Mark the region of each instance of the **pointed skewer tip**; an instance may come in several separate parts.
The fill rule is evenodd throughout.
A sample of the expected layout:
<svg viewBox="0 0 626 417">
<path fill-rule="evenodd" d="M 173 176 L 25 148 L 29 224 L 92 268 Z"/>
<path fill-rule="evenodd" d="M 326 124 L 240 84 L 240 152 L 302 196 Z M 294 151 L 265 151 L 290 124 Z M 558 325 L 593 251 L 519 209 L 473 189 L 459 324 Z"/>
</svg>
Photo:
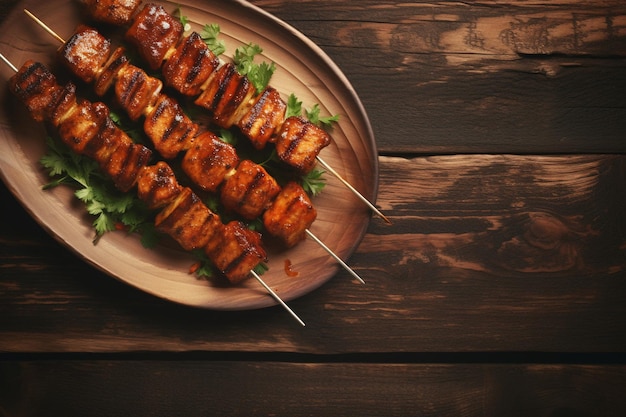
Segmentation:
<svg viewBox="0 0 626 417">
<path fill-rule="evenodd" d="M 348 272 L 361 283 L 365 285 L 365 281 L 351 268 L 336 254 L 316 236 L 310 230 L 306 229 L 305 231 L 307 235 L 323 248 L 328 254 L 332 257 Z"/>
<path fill-rule="evenodd" d="M 293 310 L 273 291 L 261 278 L 254 270 L 249 271 L 255 279 L 261 284 L 272 297 L 276 301 L 295 319 L 300 323 L 304 328 L 305 324 Z"/>
</svg>

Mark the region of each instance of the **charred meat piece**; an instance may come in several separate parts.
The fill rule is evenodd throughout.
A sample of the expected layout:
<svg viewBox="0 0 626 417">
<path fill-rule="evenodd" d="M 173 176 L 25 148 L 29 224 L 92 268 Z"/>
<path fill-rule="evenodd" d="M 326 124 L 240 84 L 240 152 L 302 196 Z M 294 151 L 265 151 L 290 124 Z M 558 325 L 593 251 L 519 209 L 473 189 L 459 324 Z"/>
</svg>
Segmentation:
<svg viewBox="0 0 626 417">
<path fill-rule="evenodd" d="M 305 119 L 301 117 L 292 116 L 285 120 L 277 137 L 275 144 L 277 153 L 280 159 L 304 173 L 309 172 L 315 164 L 317 156 L 322 149 L 330 144 L 330 137 L 324 130 Z"/>
<path fill-rule="evenodd" d="M 237 124 L 241 131 L 251 142 L 256 149 L 263 149 L 268 141 L 271 141 L 274 134 L 280 127 L 284 119 L 286 108 L 286 104 L 275 89 L 271 87 L 267 87 L 262 93 L 257 96 L 252 106 Z"/>
<path fill-rule="evenodd" d="M 242 223 L 238 221 L 232 221 L 223 226 L 221 231 L 217 239 L 206 246 L 205 252 L 217 269 L 227 277 L 232 284 L 236 284 L 242 281 L 248 277 L 251 270 L 265 260 L 267 256 L 261 245 L 261 238 L 260 234 L 249 229 Z"/>
<path fill-rule="evenodd" d="M 156 149 L 164 158 L 169 159 L 174 158 L 179 152 L 190 147 L 193 139 L 197 132 L 198 127 L 183 111 L 177 101 L 167 95 L 161 94 L 149 114 L 147 114 L 144 123 L 144 130 L 153 143 Z"/>
<path fill-rule="evenodd" d="M 224 179 L 227 174 L 236 167 L 239 162 L 239 158 L 234 147 L 224 142 L 211 132 L 205 132 L 195 138 L 192 147 L 188 149 L 183 158 L 182 167 L 184 171 L 194 183 L 206 191 L 215 192 Z"/>
<path fill-rule="evenodd" d="M 294 182 L 289 182 L 281 191 L 276 198 L 271 206 L 267 209 L 263 215 L 263 222 L 266 229 L 271 235 L 278 237 L 289 247 L 294 246 L 306 237 L 305 231 L 309 228 L 316 218 L 317 213 L 308 195 L 300 185 Z"/>
<path fill-rule="evenodd" d="M 162 63 L 167 57 L 167 53 L 176 46 L 184 30 L 183 26 L 178 19 L 166 12 L 162 6 L 154 4 L 147 4 L 137 15 L 134 19 L 133 23 L 126 33 L 126 39 L 136 47 L 140 55 L 147 63 L 153 71 L 161 67 Z"/>
<path fill-rule="evenodd" d="M 94 29 L 84 25 L 79 25 L 72 37 L 57 51 L 62 61 L 71 72 L 85 82 L 90 83 L 97 79 L 100 72 L 105 65 L 111 53 L 111 42 Z"/>
<path fill-rule="evenodd" d="M 157 229 L 167 234 L 173 238 L 187 251 L 204 248 L 210 241 L 220 235 L 222 224 L 218 215 L 211 211 L 190 188 L 184 187 L 180 194 L 155 217 L 155 225 Z"/>
<path fill-rule="evenodd" d="M 118 74 L 117 82 L 115 84 L 115 94 L 119 105 L 123 107 L 132 120 L 136 120 L 154 104 L 158 97 L 162 88 L 162 82 L 156 78 L 148 76 L 143 70 L 135 66 L 128 64 L 123 67 Z"/>
<path fill-rule="evenodd" d="M 56 107 L 58 101 L 63 92 L 64 88 L 58 85 L 54 76 L 49 70 L 40 63 L 28 59 L 21 67 L 9 80 L 9 89 L 24 103 L 32 117 L 39 122 L 47 120 L 50 114 Z"/>
<path fill-rule="evenodd" d="M 90 15 L 94 19 L 101 22 L 117 25 L 123 25 L 129 22 L 131 18 L 140 4 L 142 0 L 79 0 L 86 5 Z"/>
<path fill-rule="evenodd" d="M 126 141 L 123 141 L 115 150 L 104 164 L 101 164 L 101 169 L 112 178 L 116 187 L 124 192 L 128 191 L 134 186 L 138 179 L 139 174 L 149 161 L 152 153 L 149 149 L 142 145 Z"/>
<path fill-rule="evenodd" d="M 174 173 L 170 166 L 163 161 L 159 161 L 154 165 L 143 168 L 140 173 L 137 184 L 137 190 L 139 198 L 144 202 L 149 209 L 155 209 L 164 207 L 169 204 L 180 194 L 183 189 L 178 183 Z"/>
<path fill-rule="evenodd" d="M 221 201 L 226 209 L 234 211 L 247 219 L 254 219 L 261 215 L 269 206 L 274 198 L 280 191 L 280 187 L 274 178 L 268 174 L 262 166 L 251 161 L 247 160 L 243 160 L 237 168 L 235 173 L 226 179 L 221 189 L 220 195 Z"/>
<path fill-rule="evenodd" d="M 94 83 L 94 90 L 99 96 L 103 96 L 116 81 L 118 72 L 119 74 L 123 67 L 128 64 L 128 59 L 125 54 L 125 50 L 122 46 L 113 51 Z"/>
<path fill-rule="evenodd" d="M 193 32 L 180 43 L 174 52 L 167 60 L 163 66 L 162 71 L 166 84 L 182 94 L 188 96 L 195 96 L 200 94 L 202 85 L 213 73 L 217 68 L 219 64 L 219 60 L 207 46 L 198 33 Z"/>
<path fill-rule="evenodd" d="M 77 105 L 73 107 L 69 113 L 58 126 L 58 130 L 61 140 L 75 152 L 79 154 L 84 154 L 83 150 L 88 142 L 92 140 L 100 131 L 108 116 L 108 111 L 103 111 L 103 104 L 99 103 L 92 103 L 86 100 L 77 100 Z M 104 157 L 97 162 L 109 159 Z"/>
<path fill-rule="evenodd" d="M 214 123 L 223 128 L 229 128 L 239 120 L 247 110 L 249 103 L 256 91 L 256 90 L 247 77 L 240 75 L 233 64 L 227 63 L 220 68 L 211 79 L 203 93 L 196 100 L 194 103 L 206 109 L 211 113 Z"/>
</svg>

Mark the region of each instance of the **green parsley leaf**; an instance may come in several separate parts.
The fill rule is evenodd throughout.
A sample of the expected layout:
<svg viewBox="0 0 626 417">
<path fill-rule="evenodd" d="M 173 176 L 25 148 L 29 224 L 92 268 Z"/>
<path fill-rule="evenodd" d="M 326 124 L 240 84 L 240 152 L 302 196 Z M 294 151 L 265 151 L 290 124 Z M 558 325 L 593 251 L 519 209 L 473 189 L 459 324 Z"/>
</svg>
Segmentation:
<svg viewBox="0 0 626 417">
<path fill-rule="evenodd" d="M 225 44 L 222 40 L 218 39 L 220 32 L 220 26 L 217 24 L 205 24 L 203 28 L 200 33 L 200 36 L 212 52 L 217 56 L 223 54 L 226 50 Z"/>
<path fill-rule="evenodd" d="M 327 128 L 331 127 L 334 122 L 338 122 L 339 118 L 339 115 L 335 115 L 326 117 L 320 117 L 320 109 L 319 104 L 315 104 L 311 109 L 305 110 L 305 114 L 307 118 L 311 123 Z"/>
<path fill-rule="evenodd" d="M 287 106 L 285 118 L 296 116 L 302 116 L 302 102 L 298 100 L 295 94 L 291 93 L 288 98 L 287 102 Z"/>
<path fill-rule="evenodd" d="M 190 30 L 190 26 L 189 21 L 187 16 L 183 15 L 182 10 L 183 9 L 179 6 L 176 10 L 176 16 L 177 14 L 180 22 L 183 26 L 183 30 L 186 31 Z"/>
<path fill-rule="evenodd" d="M 254 61 L 255 56 L 262 53 L 263 49 L 258 45 L 250 43 L 236 49 L 233 60 L 237 70 L 240 74 L 247 76 L 254 86 L 257 91 L 262 91 L 268 84 L 276 68 L 274 63 L 269 64 L 265 62 L 257 64 Z"/>
<path fill-rule="evenodd" d="M 326 184 L 326 179 L 321 176 L 325 173 L 325 171 L 316 169 L 314 169 L 304 175 L 300 178 L 303 189 L 312 196 L 316 196 L 321 193 Z"/>
</svg>

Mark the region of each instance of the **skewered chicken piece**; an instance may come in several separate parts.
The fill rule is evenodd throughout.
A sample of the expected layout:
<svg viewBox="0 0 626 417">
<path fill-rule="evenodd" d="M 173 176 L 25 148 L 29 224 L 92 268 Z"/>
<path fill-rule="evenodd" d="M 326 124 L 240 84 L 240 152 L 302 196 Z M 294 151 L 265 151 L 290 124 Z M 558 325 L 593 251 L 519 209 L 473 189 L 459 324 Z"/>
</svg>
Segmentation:
<svg viewBox="0 0 626 417">
<path fill-rule="evenodd" d="M 141 0 L 88 0 L 79 0 L 85 4 L 93 17 L 102 22 L 117 25 L 125 25 L 132 17 L 141 3 Z"/>
<path fill-rule="evenodd" d="M 250 275 L 249 271 L 267 258 L 260 244 L 260 235 L 247 229 L 242 223 L 222 224 L 218 215 L 209 210 L 190 188 L 179 185 L 171 168 L 164 162 L 148 165 L 152 151 L 142 145 L 134 143 L 109 117 L 109 111 L 105 104 L 77 98 L 73 84 L 64 87 L 59 86 L 54 76 L 40 63 L 27 61 L 9 81 L 9 88 L 25 105 L 36 121 L 50 121 L 57 130 L 62 141 L 76 153 L 86 155 L 94 159 L 121 190 L 127 191 L 137 184 L 139 197 L 151 208 L 160 210 L 155 219 L 156 227 L 176 240 L 185 250 L 204 249 L 207 255 L 223 274 L 233 283 L 238 283 Z"/>
<path fill-rule="evenodd" d="M 127 20 L 119 25 L 131 24 L 131 28 L 127 31 L 127 38 L 137 46 L 141 54 L 148 57 L 147 60 L 153 69 L 157 69 L 165 60 L 162 70 L 167 84 L 186 96 L 196 96 L 211 82 L 212 74 L 219 65 L 219 61 L 204 43 L 198 34 L 194 32 L 176 44 L 174 34 L 183 35 L 183 29 L 178 19 L 170 15 L 160 6 L 148 3 L 135 17 L 129 16 Z M 257 96 L 253 104 L 247 103 L 247 113 L 241 108 L 237 115 L 242 115 L 238 121 L 232 120 L 257 149 L 261 149 L 269 142 L 277 140 L 274 132 L 279 130 L 285 115 L 285 104 L 272 87 L 268 87 Z M 318 155 L 322 148 L 331 141 L 328 136 L 328 143 L 317 148 L 303 146 L 310 152 L 314 150 L 309 156 L 311 160 L 315 159 L 375 213 L 387 223 L 391 223 L 387 217 Z M 81 0 L 87 4 L 87 9 L 94 19 L 107 22 L 108 16 L 97 8 L 89 6 L 89 2 L 95 0 Z M 154 33 L 159 33 L 159 26 L 172 30 L 168 34 L 166 43 L 159 39 L 156 44 L 148 42 Z M 301 170 L 312 169 L 313 164 L 295 164 L 283 154 L 284 162 Z M 263 96 L 268 90 L 275 99 L 266 102 Z M 250 129 L 251 121 L 257 117 L 263 117 L 254 125 L 257 129 Z M 154 31 L 145 30 L 146 28 L 158 29 Z M 113 3 L 121 0 L 109 0 Z M 158 54 L 151 53 L 158 49 Z M 301 150 L 294 155 L 302 154 Z M 259 107 L 264 108 L 261 113 Z"/>
<path fill-rule="evenodd" d="M 171 120 L 162 126 L 169 126 L 159 135 L 152 134 L 148 120 L 153 112 L 158 113 L 155 109 L 156 104 L 145 98 L 155 97 L 163 99 L 164 94 L 159 94 L 160 86 L 158 82 L 149 82 L 142 70 L 127 63 L 119 52 L 114 52 L 106 62 L 115 66 L 121 72 L 128 73 L 137 72 L 138 76 L 128 78 L 140 80 L 139 87 L 134 93 L 126 94 L 126 88 L 137 88 L 132 82 L 125 88 L 119 88 L 114 75 L 108 68 L 98 68 L 95 73 L 103 74 L 106 79 L 105 83 L 100 83 L 96 80 L 96 85 L 109 86 L 114 83 L 119 104 L 141 102 L 147 104 L 143 112 L 147 117 L 144 127 L 148 135 L 153 141 L 158 151 L 164 136 L 171 142 L 170 133 L 176 125 L 192 126 L 193 122 L 188 119 L 182 111 L 175 111 Z M 251 187 L 247 192 L 239 194 L 238 199 L 227 202 L 227 207 L 250 218 L 252 212 L 260 214 L 271 205 L 271 200 L 276 194 L 271 192 L 253 192 Z M 290 238 L 286 238 L 284 230 L 279 236 L 283 237 L 284 241 L 291 245 L 304 239 L 308 235 L 317 243 L 356 279 L 363 283 L 363 279 L 357 274 L 329 248 L 310 232 L 309 228 L 315 218 L 310 216 L 301 216 L 301 227 L 286 229 L 296 231 L 303 230 L 307 233 L 298 233 Z M 254 182 L 248 183 L 259 190 L 277 188 L 266 183 L 275 181 L 266 173 L 262 167 L 258 166 L 258 174 Z M 81 69 L 73 70 L 75 65 L 89 65 L 89 59 L 66 59 L 69 69 L 78 74 L 89 72 Z M 82 28 L 72 37 L 81 39 L 93 37 L 102 38 L 95 30 L 88 28 Z M 77 42 L 64 42 L 64 46 L 60 50 L 60 56 L 71 57 L 71 48 L 66 46 Z M 186 149 L 187 145 L 184 141 L 177 140 L 175 135 L 173 142 L 179 145 L 179 150 Z M 222 200 L 228 200 L 225 190 L 235 189 L 224 186 L 222 190 Z M 96 39 L 90 42 L 95 45 L 107 43 L 102 39 Z M 243 209 L 251 206 L 255 205 L 257 211 L 249 212 Z M 27 13 L 41 25 L 44 24 L 28 11 Z M 133 94 L 138 94 L 141 100 L 132 100 Z M 265 182 L 264 187 L 258 184 L 262 178 Z M 288 149 L 291 154 L 294 147 L 291 143 Z M 151 127 L 160 125 L 156 121 Z M 198 140 L 203 136 L 198 136 L 192 140 Z M 192 173 L 189 177 L 193 177 L 193 170 L 187 170 Z M 134 113 L 138 106 L 131 109 Z M 45 26 L 47 31 L 55 33 Z M 257 201 L 261 197 L 265 201 Z M 100 62 L 105 62 L 103 58 Z"/>
<path fill-rule="evenodd" d="M 250 220 L 261 216 L 281 190 L 276 180 L 270 176 L 262 166 L 247 160 L 240 162 L 234 148 L 220 140 L 210 132 L 198 133 L 200 129 L 183 111 L 177 101 L 160 92 L 161 86 L 160 81 L 147 75 L 143 70 L 127 62 L 118 65 L 118 74 L 111 74 L 106 66 L 108 62 L 118 63 L 118 58 L 111 61 L 108 57 L 110 50 L 108 41 L 94 29 L 82 25 L 58 52 L 67 68 L 84 81 L 98 83 L 99 74 L 106 74 L 108 85 L 114 88 L 118 103 L 126 110 L 133 120 L 145 114 L 144 130 L 158 152 L 168 160 L 185 151 L 181 166 L 192 181 L 206 191 L 219 192 L 220 198 L 226 209 L 233 211 Z M 290 127 L 283 142 L 285 147 L 278 149 L 282 153 L 296 153 L 299 147 L 293 145 L 305 132 L 304 124 L 294 118 L 294 127 Z M 290 237 L 282 233 L 290 247 L 306 237 L 302 232 Z M 309 229 L 315 217 L 303 217 L 299 229 Z M 233 70 L 224 76 L 240 76 Z M 309 163 L 305 155 L 296 157 Z M 104 51 L 100 54 L 93 53 L 100 48 Z M 291 222 L 297 219 L 292 215 Z M 290 122 L 284 126 L 293 126 Z"/>
</svg>

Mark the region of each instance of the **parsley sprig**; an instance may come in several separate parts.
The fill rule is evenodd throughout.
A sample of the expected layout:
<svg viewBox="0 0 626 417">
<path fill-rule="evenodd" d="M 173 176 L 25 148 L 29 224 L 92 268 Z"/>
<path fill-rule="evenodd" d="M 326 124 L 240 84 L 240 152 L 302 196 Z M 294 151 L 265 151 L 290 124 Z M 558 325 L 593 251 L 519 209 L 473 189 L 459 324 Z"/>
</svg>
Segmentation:
<svg viewBox="0 0 626 417">
<path fill-rule="evenodd" d="M 236 50 L 233 57 L 233 61 L 239 73 L 248 77 L 258 92 L 261 91 L 268 85 L 271 78 L 276 69 L 275 64 L 263 61 L 260 63 L 254 63 L 255 56 L 260 54 L 264 51 L 259 45 L 251 43 L 238 47 Z"/>
<path fill-rule="evenodd" d="M 132 193 L 123 193 L 113 187 L 110 180 L 104 176 L 96 162 L 87 157 L 76 154 L 68 147 L 48 136 L 46 140 L 47 146 L 47 152 L 41 157 L 40 162 L 47 171 L 52 180 L 43 186 L 46 190 L 63 184 L 75 187 L 75 196 L 84 203 L 86 211 L 94 217 L 93 225 L 95 232 L 94 244 L 106 232 L 122 229 L 132 232 L 141 232 L 143 246 L 153 247 L 158 239 L 158 235 L 149 219 L 150 213 L 143 203 Z"/>
</svg>

